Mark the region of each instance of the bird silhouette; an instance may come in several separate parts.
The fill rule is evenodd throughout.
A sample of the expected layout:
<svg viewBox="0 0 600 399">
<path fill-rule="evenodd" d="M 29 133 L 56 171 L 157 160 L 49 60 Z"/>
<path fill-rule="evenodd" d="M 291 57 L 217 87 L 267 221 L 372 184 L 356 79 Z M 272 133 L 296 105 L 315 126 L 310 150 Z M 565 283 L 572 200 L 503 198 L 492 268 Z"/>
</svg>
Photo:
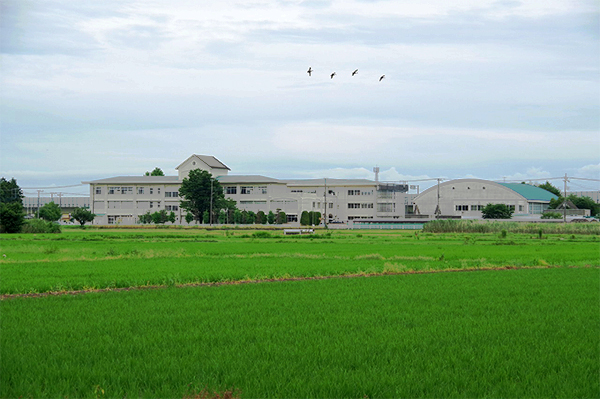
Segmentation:
<svg viewBox="0 0 600 399">
<path fill-rule="evenodd" d="M 352 76 L 353 76 L 358 73 L 358 69 L 356 69 L 352 72 Z"/>
<path fill-rule="evenodd" d="M 336 72 L 333 72 L 330 76 L 331 79 L 333 79 L 333 78 L 336 74 Z"/>
<path fill-rule="evenodd" d="M 312 72 L 313 71 L 311 67 L 309 67 L 309 70 L 308 68 L 307 72 L 310 77 Z"/>
<path fill-rule="evenodd" d="M 381 81 L 385 78 L 385 74 L 383 75 L 379 78 L 379 81 Z"/>
</svg>

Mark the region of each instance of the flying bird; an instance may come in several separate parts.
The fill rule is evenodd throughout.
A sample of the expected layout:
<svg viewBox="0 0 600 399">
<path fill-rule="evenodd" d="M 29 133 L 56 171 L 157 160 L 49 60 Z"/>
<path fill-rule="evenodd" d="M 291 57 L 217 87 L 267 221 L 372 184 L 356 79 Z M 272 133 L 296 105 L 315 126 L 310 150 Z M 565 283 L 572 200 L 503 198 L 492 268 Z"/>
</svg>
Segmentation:
<svg viewBox="0 0 600 399">
<path fill-rule="evenodd" d="M 333 72 L 330 76 L 331 79 L 333 79 L 333 78 L 336 74 L 336 72 Z"/>
<path fill-rule="evenodd" d="M 352 76 L 353 76 L 358 73 L 358 69 L 356 69 L 352 72 Z"/>
<path fill-rule="evenodd" d="M 381 81 L 385 78 L 385 74 L 383 75 L 379 78 L 379 81 Z"/>
<path fill-rule="evenodd" d="M 307 72 L 310 77 L 312 72 L 313 71 L 311 67 L 309 67 L 309 70 L 308 68 Z"/>
</svg>

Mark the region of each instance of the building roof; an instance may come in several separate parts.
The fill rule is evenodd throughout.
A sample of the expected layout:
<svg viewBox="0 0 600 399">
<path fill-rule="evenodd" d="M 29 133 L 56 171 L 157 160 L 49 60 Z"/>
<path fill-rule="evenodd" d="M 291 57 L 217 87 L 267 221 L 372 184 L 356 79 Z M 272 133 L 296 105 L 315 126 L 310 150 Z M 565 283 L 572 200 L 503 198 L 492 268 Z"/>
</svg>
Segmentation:
<svg viewBox="0 0 600 399">
<path fill-rule="evenodd" d="M 377 184 L 375 181 L 366 179 L 342 179 L 328 178 L 326 179 L 281 179 L 280 181 L 289 185 L 290 186 L 324 186 L 325 184 L 328 186 L 373 186 Z"/>
<path fill-rule="evenodd" d="M 285 182 L 272 178 L 264 176 L 258 175 L 227 175 L 223 176 L 217 176 L 216 178 L 219 182 L 223 184 L 246 183 L 262 183 L 285 184 Z"/>
<path fill-rule="evenodd" d="M 83 181 L 82 184 L 172 184 L 181 182 L 177 176 L 118 176 L 114 177 L 90 181 Z"/>
<path fill-rule="evenodd" d="M 178 169 L 177 170 L 191 158 L 196 157 L 209 166 L 209 167 L 219 169 L 225 169 L 230 170 L 230 168 L 229 168 L 215 157 L 213 156 L 201 155 L 193 154 L 184 161 L 178 166 L 174 169 Z"/>
<path fill-rule="evenodd" d="M 552 199 L 557 199 L 558 197 L 550 192 L 542 188 L 527 184 L 511 183 L 497 183 L 508 188 L 516 192 L 525 198 L 529 201 L 549 201 Z"/>
</svg>

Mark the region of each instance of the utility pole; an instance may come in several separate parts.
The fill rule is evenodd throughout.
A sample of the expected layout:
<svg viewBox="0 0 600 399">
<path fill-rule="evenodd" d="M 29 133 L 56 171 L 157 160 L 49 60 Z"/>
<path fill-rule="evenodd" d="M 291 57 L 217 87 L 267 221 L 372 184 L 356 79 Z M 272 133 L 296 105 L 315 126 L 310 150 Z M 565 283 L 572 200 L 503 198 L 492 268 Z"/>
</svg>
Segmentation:
<svg viewBox="0 0 600 399">
<path fill-rule="evenodd" d="M 440 213 L 441 215 L 440 202 L 440 181 L 443 179 L 437 178 L 437 205 L 435 213 L 436 214 L 436 218 L 439 218 Z"/>
<path fill-rule="evenodd" d="M 212 222 L 213 206 L 213 180 L 211 176 L 211 188 L 210 205 L 210 209 L 209 222 L 210 226 L 212 226 Z"/>
<path fill-rule="evenodd" d="M 324 178 L 324 215 L 323 213 L 324 219 L 324 226 L 326 230 L 327 228 L 327 189 L 326 178 Z"/>
<path fill-rule="evenodd" d="M 40 193 L 44 191 L 39 189 L 37 190 L 38 194 L 37 211 L 37 217 L 39 220 L 39 216 L 40 200 Z"/>
<path fill-rule="evenodd" d="M 566 216 L 567 198 L 567 182 L 569 181 L 567 177 L 567 175 L 565 172 L 564 183 L 564 192 L 563 211 L 563 222 L 566 223 Z"/>
</svg>

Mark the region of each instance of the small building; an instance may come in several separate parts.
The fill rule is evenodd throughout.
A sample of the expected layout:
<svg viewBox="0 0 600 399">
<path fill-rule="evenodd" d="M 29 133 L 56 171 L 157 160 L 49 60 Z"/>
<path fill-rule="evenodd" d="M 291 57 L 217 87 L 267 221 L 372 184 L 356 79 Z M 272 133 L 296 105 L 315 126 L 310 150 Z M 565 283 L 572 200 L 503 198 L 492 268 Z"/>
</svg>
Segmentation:
<svg viewBox="0 0 600 399">
<path fill-rule="evenodd" d="M 486 180 L 476 179 L 459 179 L 441 183 L 426 190 L 414 199 L 414 213 L 432 217 L 439 216 L 459 216 L 465 218 L 481 218 L 483 208 L 488 204 L 505 204 L 514 210 L 514 216 L 540 215 L 548 208 L 550 200 L 557 196 L 541 188 L 529 184 L 507 183 L 498 183 Z"/>
</svg>

